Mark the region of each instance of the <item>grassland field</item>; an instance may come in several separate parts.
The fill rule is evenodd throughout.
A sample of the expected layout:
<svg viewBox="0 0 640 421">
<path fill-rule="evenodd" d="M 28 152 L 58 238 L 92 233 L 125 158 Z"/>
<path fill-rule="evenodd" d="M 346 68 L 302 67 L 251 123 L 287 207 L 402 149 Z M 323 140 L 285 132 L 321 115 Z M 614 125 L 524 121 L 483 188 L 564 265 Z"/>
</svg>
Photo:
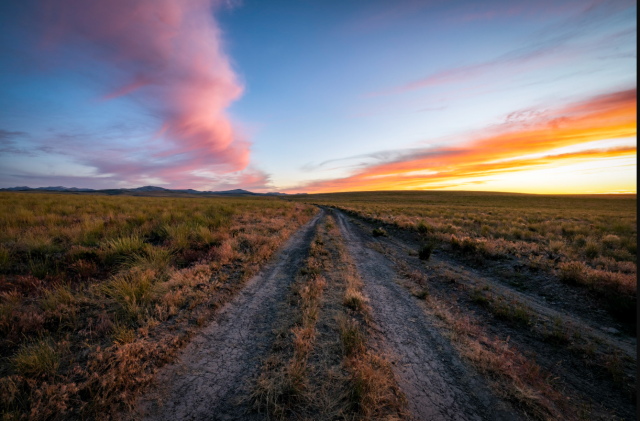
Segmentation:
<svg viewBox="0 0 640 421">
<path fill-rule="evenodd" d="M 82 418 L 91 417 L 130 401 L 137 389 L 148 382 L 154 367 L 161 365 L 190 338 L 192 327 L 204 325 L 213 309 L 218 307 L 277 250 L 284 240 L 316 212 L 312 206 L 265 198 L 164 198 L 85 195 L 0 193 L 0 395 L 3 419 L 54 419 L 61 413 L 72 413 Z"/>
<path fill-rule="evenodd" d="M 636 360 L 623 352 L 636 346 L 637 272 L 637 196 L 538 196 L 519 193 L 431 192 L 365 192 L 276 197 L 142 197 L 90 194 L 0 193 L 0 413 L 4 420 L 108 419 L 135 409 L 139 394 L 151 385 L 158 370 L 172 363 L 189 342 L 272 260 L 285 259 L 279 251 L 291 236 L 318 218 L 304 263 L 294 264 L 283 306 L 273 313 L 275 337 L 255 374 L 255 383 L 245 401 L 258 414 L 277 419 L 406 419 L 435 398 L 464 400 L 453 387 L 450 397 L 404 393 L 402 377 L 381 344 L 387 341 L 409 355 L 430 355 L 433 341 L 441 341 L 437 351 L 453 354 L 486 377 L 493 394 L 513 405 L 513 412 L 537 419 L 626 419 L 636 404 Z M 405 319 L 383 314 L 401 303 L 411 322 L 424 318 L 420 325 L 407 324 L 407 338 L 438 328 L 413 349 L 403 347 L 406 341 L 381 336 L 379 325 Z M 407 296 L 398 302 L 384 294 L 372 302 L 373 284 Z M 616 325 L 600 335 L 582 327 Z M 541 291 L 553 291 L 553 300 L 541 301 Z"/>
<path fill-rule="evenodd" d="M 360 192 L 318 195 L 295 200 L 333 207 L 372 221 L 419 233 L 425 237 L 425 242 L 436 241 L 455 251 L 486 261 L 496 260 L 508 256 L 522 257 L 530 268 L 556 272 L 561 280 L 588 288 L 603 296 L 602 304 L 622 319 L 632 323 L 636 321 L 637 267 L 637 201 L 635 195 L 605 196 L 541 196 L 498 193 L 450 192 Z"/>
</svg>

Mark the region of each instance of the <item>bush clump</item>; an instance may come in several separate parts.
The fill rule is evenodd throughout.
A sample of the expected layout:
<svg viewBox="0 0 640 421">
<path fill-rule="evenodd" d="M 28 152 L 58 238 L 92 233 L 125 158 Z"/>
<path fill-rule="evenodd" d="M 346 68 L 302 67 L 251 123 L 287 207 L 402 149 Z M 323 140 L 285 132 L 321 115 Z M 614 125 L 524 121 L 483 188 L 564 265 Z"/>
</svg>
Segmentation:
<svg viewBox="0 0 640 421">
<path fill-rule="evenodd" d="M 596 258 L 599 254 L 600 252 L 600 248 L 596 242 L 589 240 L 588 239 L 585 245 L 585 254 L 587 258 L 592 259 Z"/>
<path fill-rule="evenodd" d="M 586 266 L 583 262 L 575 261 L 564 263 L 560 264 L 559 268 L 560 270 L 560 279 L 565 282 L 576 285 L 585 283 L 586 270 Z"/>
<path fill-rule="evenodd" d="M 421 234 L 426 234 L 434 231 L 434 228 L 423 221 L 419 221 L 417 225 L 416 226 L 416 230 Z"/>
<path fill-rule="evenodd" d="M 427 243 L 422 245 L 418 250 L 418 256 L 420 260 L 429 260 L 430 257 L 435 247 L 435 243 L 433 242 L 429 242 Z"/>
<path fill-rule="evenodd" d="M 386 231 L 385 231 L 381 228 L 375 228 L 372 233 L 374 237 L 380 237 L 385 236 L 386 238 L 387 234 Z"/>
</svg>

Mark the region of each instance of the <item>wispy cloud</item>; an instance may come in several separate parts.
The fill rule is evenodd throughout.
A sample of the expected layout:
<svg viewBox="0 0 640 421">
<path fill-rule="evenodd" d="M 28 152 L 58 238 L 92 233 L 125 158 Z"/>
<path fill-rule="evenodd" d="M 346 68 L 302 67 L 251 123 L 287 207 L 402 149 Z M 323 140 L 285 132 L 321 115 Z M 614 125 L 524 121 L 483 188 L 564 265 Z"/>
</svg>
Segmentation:
<svg viewBox="0 0 640 421">
<path fill-rule="evenodd" d="M 633 7 L 635 3 L 625 0 L 616 1 L 596 1 L 582 6 L 582 11 L 575 16 L 564 20 L 561 24 L 555 24 L 531 35 L 528 42 L 521 47 L 486 61 L 444 69 L 430 74 L 424 77 L 404 84 L 368 94 L 369 97 L 396 94 L 440 85 L 465 82 L 489 74 L 500 74 L 518 71 L 531 71 L 542 67 L 557 66 L 559 62 L 567 62 L 584 53 L 590 53 L 599 48 L 608 52 L 610 46 L 624 38 L 635 37 L 637 32 L 635 26 L 612 33 L 607 33 L 596 40 L 583 38 L 589 35 L 617 12 Z M 518 14 L 523 12 L 523 7 L 515 7 L 506 10 L 494 4 L 495 9 L 479 13 L 485 17 L 508 13 Z M 619 58 L 629 55 L 624 52 Z M 579 7 L 574 4 L 573 8 Z"/>
<path fill-rule="evenodd" d="M 292 190 L 314 192 L 420 188 L 439 187 L 444 182 L 448 183 L 472 177 L 484 177 L 569 162 L 635 155 L 637 146 L 625 146 L 612 148 L 580 150 L 566 153 L 554 153 L 560 148 L 579 145 L 599 140 L 635 137 L 637 133 L 637 92 L 635 88 L 571 104 L 561 109 L 527 113 L 524 117 L 511 115 L 503 126 L 490 128 L 486 132 L 463 144 L 449 147 L 444 146 L 407 151 L 397 151 L 394 158 L 360 168 L 348 177 L 311 183 Z M 525 156 L 533 154 L 543 155 L 533 158 Z"/>
<path fill-rule="evenodd" d="M 103 86 L 111 90 L 102 96 L 106 101 L 125 96 L 132 96 L 157 112 L 162 120 L 154 141 L 146 145 L 147 166 L 140 166 L 140 162 L 131 159 L 112 164 L 108 171 L 128 176 L 135 174 L 137 165 L 141 174 L 152 170 L 151 176 L 173 182 L 200 172 L 223 174 L 241 171 L 248 166 L 250 159 L 250 144 L 236 129 L 224 110 L 243 93 L 243 88 L 222 48 L 220 29 L 213 16 L 213 11 L 221 2 L 210 0 L 111 0 L 107 2 L 99 0 L 57 0 L 45 3 L 43 25 L 48 47 L 56 52 L 62 46 L 87 52 L 86 56 L 101 63 L 115 76 Z M 97 156 L 95 166 L 100 171 L 107 165 L 103 158 Z M 101 145 L 108 150 L 110 145 Z"/>
<path fill-rule="evenodd" d="M 30 155 L 31 151 L 19 146 L 17 141 L 24 138 L 28 136 L 27 133 L 20 131 L 11 131 L 0 129 L 0 154 L 17 154 Z"/>
</svg>

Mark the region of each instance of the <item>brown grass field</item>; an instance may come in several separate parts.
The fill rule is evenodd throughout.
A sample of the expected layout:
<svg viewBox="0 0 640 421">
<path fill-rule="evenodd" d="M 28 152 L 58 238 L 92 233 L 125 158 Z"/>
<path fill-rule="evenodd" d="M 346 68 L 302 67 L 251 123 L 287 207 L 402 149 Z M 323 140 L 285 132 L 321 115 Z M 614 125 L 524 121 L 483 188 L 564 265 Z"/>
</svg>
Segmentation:
<svg viewBox="0 0 640 421">
<path fill-rule="evenodd" d="M 193 335 L 193 329 L 206 323 L 214 310 L 228 300 L 235 291 L 270 258 L 288 236 L 317 212 L 312 207 L 278 200 L 256 199 L 116 197 L 81 195 L 0 193 L 0 295 L 1 366 L 0 394 L 4 419 L 54 419 L 65 413 L 84 418 L 92 418 L 121 404 L 127 404 L 149 380 L 155 367 L 160 366 Z"/>
<path fill-rule="evenodd" d="M 633 419 L 636 409 L 637 196 L 552 196 L 459 192 L 361 192 L 283 197 L 142 197 L 89 194 L 0 193 L 0 412 L 3 420 L 132 419 L 232 419 L 341 420 L 460 419 Z M 201 375 L 209 365 L 217 367 L 202 384 Z"/>
<path fill-rule="evenodd" d="M 586 287 L 602 296 L 602 305 L 624 320 L 635 323 L 637 244 L 637 203 L 635 195 L 605 196 L 537 196 L 512 194 L 456 192 L 366 192 L 314 195 L 302 200 L 321 205 L 330 206 L 379 224 L 389 225 L 423 235 L 428 240 L 434 240 L 451 250 L 483 262 L 494 261 L 509 257 L 517 257 L 533 270 L 544 270 L 555 274 L 563 281 Z"/>
</svg>

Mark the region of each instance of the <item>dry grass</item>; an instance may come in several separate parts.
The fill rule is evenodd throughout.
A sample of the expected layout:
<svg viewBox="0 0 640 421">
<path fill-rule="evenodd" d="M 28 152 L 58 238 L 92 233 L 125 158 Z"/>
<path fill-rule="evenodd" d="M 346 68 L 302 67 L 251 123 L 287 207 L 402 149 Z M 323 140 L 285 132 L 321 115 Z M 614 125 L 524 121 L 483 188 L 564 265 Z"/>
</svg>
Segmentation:
<svg viewBox="0 0 640 421">
<path fill-rule="evenodd" d="M 363 283 L 350 256 L 344 247 L 340 233 L 337 229 L 331 232 L 332 237 L 336 244 L 340 266 L 341 279 L 344 284 L 344 294 L 342 303 L 347 309 L 347 313 L 337 318 L 341 344 L 344 357 L 343 364 L 349 375 L 347 390 L 352 411 L 356 414 L 359 419 L 376 419 L 393 420 L 400 419 L 405 415 L 406 398 L 399 388 L 394 374 L 388 359 L 373 348 L 367 337 L 367 331 L 370 324 L 370 308 L 362 292 Z"/>
<path fill-rule="evenodd" d="M 23 376 L 36 379 L 45 378 L 49 378 L 55 375 L 58 369 L 60 362 L 60 353 L 49 339 L 39 339 L 33 343 L 24 345 L 10 360 L 17 373 Z"/>
<path fill-rule="evenodd" d="M 0 357 L 0 406 L 5 417 L 39 419 L 109 418 L 113 412 L 126 407 L 150 380 L 155 369 L 167 363 L 198 327 L 204 326 L 218 308 L 229 300 L 295 230 L 315 213 L 314 208 L 272 199 L 159 198 L 0 193 Z"/>
<path fill-rule="evenodd" d="M 320 300 L 326 284 L 325 280 L 321 274 L 323 265 L 320 256 L 324 254 L 323 240 L 318 231 L 311 245 L 308 257 L 295 282 L 291 287 L 288 302 L 292 305 L 280 314 L 280 319 L 283 324 L 278 334 L 270 356 L 263 363 L 259 377 L 254 387 L 250 398 L 254 409 L 279 419 L 284 419 L 292 414 L 297 406 L 307 406 L 309 399 L 305 393 L 308 389 L 307 361 L 316 336 L 315 328 L 319 313 Z M 288 324 L 287 320 L 294 320 L 294 324 Z"/>
<path fill-rule="evenodd" d="M 635 306 L 637 294 L 636 269 L 637 235 L 636 196 L 547 196 L 461 192 L 364 192 L 352 193 L 309 195 L 294 200 L 334 207 L 369 221 L 381 230 L 383 224 L 418 233 L 428 245 L 436 243 L 476 262 L 513 257 L 521 259 L 533 270 L 544 270 L 570 280 L 577 285 L 589 287 L 606 299 L 602 303 L 625 321 L 635 322 Z M 579 275 L 564 276 L 565 266 L 576 262 L 584 266 Z M 428 260 L 429 251 L 421 247 L 420 254 Z"/>
<path fill-rule="evenodd" d="M 483 329 L 468 315 L 461 314 L 453 307 L 448 305 L 437 298 L 433 297 L 426 301 L 428 312 L 440 319 L 443 323 L 443 327 L 449 330 L 452 342 L 460 354 L 471 363 L 481 372 L 498 381 L 495 383 L 502 395 L 519 404 L 530 414 L 541 420 L 556 419 L 568 409 L 564 407 L 566 400 L 562 394 L 554 389 L 548 381 L 549 376 L 545 375 L 540 367 L 523 355 L 506 341 L 489 338 Z"/>
<path fill-rule="evenodd" d="M 324 224 L 320 224 L 310 250 L 310 255 L 296 283 L 292 286 L 289 301 L 292 307 L 278 315 L 283 324 L 276 336 L 271 354 L 265 361 L 251 397 L 255 408 L 277 419 L 352 420 L 397 419 L 402 412 L 404 401 L 396 383 L 390 364 L 370 347 L 366 334 L 368 305 L 361 291 L 362 283 L 350 261 L 345 260 L 346 255 L 334 220 L 328 215 Z M 324 337 L 318 338 L 318 323 L 324 328 Z M 294 325 L 287 325 L 286 320 L 295 320 Z"/>
<path fill-rule="evenodd" d="M 555 367 L 548 367 L 547 371 L 537 364 L 528 339 L 522 344 L 524 351 L 519 351 L 513 343 L 513 339 L 509 334 L 515 326 L 528 336 L 548 345 L 550 350 L 555 350 L 566 356 L 566 350 L 583 361 L 599 376 L 609 376 L 616 384 L 616 388 L 632 395 L 635 391 L 635 386 L 627 382 L 630 369 L 635 373 L 635 363 L 629 359 L 623 362 L 609 346 L 597 346 L 597 340 L 583 333 L 569 321 L 560 316 L 551 319 L 536 312 L 525 304 L 512 297 L 495 292 L 489 285 L 471 286 L 463 273 L 454 273 L 439 265 L 431 268 L 436 271 L 435 277 L 455 289 L 426 297 L 425 306 L 428 315 L 433 315 L 443 322 L 441 327 L 448 332 L 449 337 L 459 353 L 479 370 L 493 380 L 499 394 L 513 401 L 538 419 L 574 419 L 573 412 L 580 397 L 574 394 L 569 397 L 564 386 L 559 386 L 553 379 L 560 379 L 553 373 Z M 411 268 L 402 260 L 396 260 L 397 267 L 406 279 L 402 284 L 414 293 L 426 284 L 426 276 Z M 502 325 L 502 321 L 509 321 L 509 328 L 501 338 L 491 336 L 488 332 L 496 333 L 495 327 Z M 468 301 L 487 309 L 491 315 L 484 315 L 464 303 Z"/>
</svg>

